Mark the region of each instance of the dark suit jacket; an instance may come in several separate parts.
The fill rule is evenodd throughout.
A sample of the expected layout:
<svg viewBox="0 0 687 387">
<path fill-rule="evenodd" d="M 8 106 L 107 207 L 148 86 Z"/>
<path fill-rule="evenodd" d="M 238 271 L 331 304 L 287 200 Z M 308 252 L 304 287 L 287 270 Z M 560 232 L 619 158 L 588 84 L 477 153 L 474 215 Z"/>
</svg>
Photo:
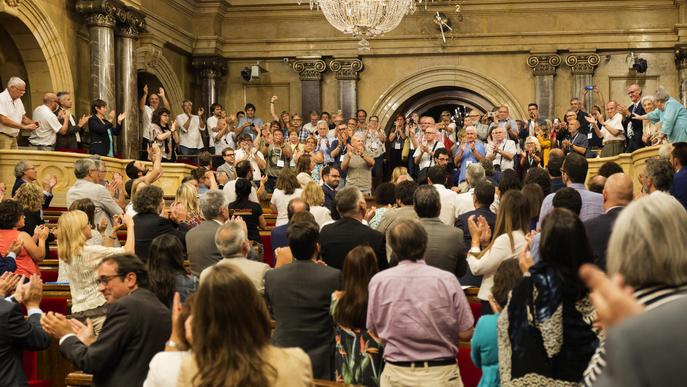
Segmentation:
<svg viewBox="0 0 687 387">
<path fill-rule="evenodd" d="M 324 226 L 320 233 L 321 254 L 324 261 L 330 266 L 342 270 L 343 266 L 344 260 L 349 251 L 360 245 L 367 244 L 371 246 L 376 255 L 380 272 L 388 267 L 388 263 L 386 259 L 385 238 L 383 234 L 371 228 L 352 218 L 342 218 L 334 223 Z"/>
<path fill-rule="evenodd" d="M 428 265 L 453 273 L 458 278 L 462 277 L 467 271 L 466 253 L 463 244 L 463 231 L 455 227 L 446 225 L 437 218 L 421 218 L 420 222 L 428 233 L 428 239 L 427 248 L 425 254 L 425 260 Z"/>
<path fill-rule="evenodd" d="M 4 299 L 0 299 L 0 384 L 4 386 L 26 386 L 27 382 L 22 363 L 24 350 L 41 350 L 46 349 L 50 346 L 51 340 L 41 327 L 40 322 L 41 314 L 32 314 L 27 321 L 22 313 L 19 305 Z"/>
<path fill-rule="evenodd" d="M 287 232 L 289 224 L 288 223 L 283 225 L 273 228 L 271 232 L 271 243 L 272 249 L 275 249 L 288 246 Z"/>
<path fill-rule="evenodd" d="M 81 128 L 74 124 L 70 122 L 68 125 L 68 129 L 66 134 L 57 133 L 55 147 L 58 148 L 72 149 L 76 149 L 80 146 L 77 141 L 76 134 L 79 133 Z M 64 119 L 58 117 L 58 121 L 62 124 L 64 123 Z M 59 114 L 59 110 L 64 110 L 60 107 L 55 113 L 57 115 Z"/>
<path fill-rule="evenodd" d="M 16 193 L 16 192 L 22 185 L 26 183 L 27 182 L 20 178 L 16 178 L 12 191 L 12 196 L 13 198 Z M 42 207 L 44 208 L 48 208 L 53 198 L 53 195 L 46 195 L 44 192 L 43 197 L 44 195 L 44 201 Z"/>
<path fill-rule="evenodd" d="M 674 174 L 673 181 L 672 185 L 670 189 L 670 194 L 674 197 L 687 209 L 687 166 L 683 166 L 678 172 Z"/>
<path fill-rule="evenodd" d="M 613 226 L 618 215 L 624 207 L 616 207 L 610 209 L 606 213 L 585 221 L 584 224 L 588 240 L 592 249 L 594 256 L 594 263 L 605 271 L 606 269 L 606 253 L 608 244 Z"/>
<path fill-rule="evenodd" d="M 218 249 L 215 243 L 215 235 L 220 226 L 217 222 L 212 220 L 205 221 L 194 227 L 187 232 L 185 236 L 185 240 L 187 249 L 187 255 L 189 260 L 191 272 L 197 276 L 206 268 L 218 262 L 223 258 Z"/>
<path fill-rule="evenodd" d="M 643 130 L 643 120 L 631 119 L 631 115 L 627 117 L 624 117 L 622 124 L 626 132 L 627 129 L 628 123 L 632 122 L 632 127 L 633 135 L 631 138 L 626 134 L 626 146 L 625 150 L 628 152 L 632 152 L 645 146 L 642 140 Z M 638 115 L 643 115 L 646 113 L 640 101 L 638 105 L 635 111 Z M 633 109 L 633 104 L 628 105 L 628 109 L 631 113 Z"/>
<path fill-rule="evenodd" d="M 331 295 L 336 290 L 341 289 L 341 272 L 333 268 L 316 264 L 312 261 L 297 261 L 265 273 L 265 296 L 273 311 L 273 315 L 276 321 L 276 327 L 272 339 L 274 345 L 282 347 L 301 347 L 311 358 L 314 378 L 319 379 L 334 380 L 334 352 L 335 348 L 334 331 L 334 323 L 330 314 Z"/>
<path fill-rule="evenodd" d="M 606 344 L 606 366 L 595 386 L 604 387 L 610 387 L 621 386 L 625 387 L 658 386 L 664 387 L 677 386 L 683 386 L 687 377 L 687 368 L 684 360 L 687 356 L 687 337 L 684 327 L 684 317 L 687 313 L 687 298 L 683 297 L 629 319 L 614 327 L 609 329 Z"/>
<path fill-rule="evenodd" d="M 171 316 L 169 311 L 151 291 L 139 288 L 132 293 L 110 304 L 105 323 L 97 340 L 87 348 L 76 336 L 67 337 L 60 346 L 60 352 L 79 369 L 93 374 L 93 387 L 110 386 L 141 386 L 147 375 L 149 362 L 156 353 L 162 351 L 171 332 Z"/>
<path fill-rule="evenodd" d="M 188 231 L 187 226 L 183 225 L 177 225 L 172 221 L 156 214 L 146 213 L 135 215 L 133 219 L 135 228 L 135 253 L 145 264 L 148 259 L 150 246 L 154 238 L 160 235 L 167 234 L 174 234 L 185 246 L 186 238 L 185 240 L 186 231 Z"/>
<path fill-rule="evenodd" d="M 97 116 L 93 115 L 88 119 L 88 124 L 90 135 L 90 143 L 89 154 L 97 154 L 107 156 L 110 148 L 110 140 L 108 130 L 109 129 L 112 135 L 119 135 L 121 131 L 121 125 L 114 125 L 106 120 L 101 121 Z"/>
<path fill-rule="evenodd" d="M 555 193 L 559 190 L 565 187 L 561 177 L 551 178 L 551 193 Z"/>
<path fill-rule="evenodd" d="M 461 215 L 456 219 L 455 226 L 460 229 L 461 229 L 463 233 L 464 247 L 466 253 L 468 252 L 471 246 L 471 236 L 468 227 L 467 219 L 473 215 L 477 217 L 482 216 L 484 217 L 489 225 L 491 230 L 494 230 L 495 223 L 496 219 L 496 215 L 487 208 L 482 207 L 476 209 L 472 211 L 467 212 Z"/>
<path fill-rule="evenodd" d="M 324 207 L 328 208 L 332 214 L 335 210 L 336 212 L 335 199 L 336 192 L 326 184 L 322 184 L 322 189 L 324 193 L 325 198 Z"/>
</svg>

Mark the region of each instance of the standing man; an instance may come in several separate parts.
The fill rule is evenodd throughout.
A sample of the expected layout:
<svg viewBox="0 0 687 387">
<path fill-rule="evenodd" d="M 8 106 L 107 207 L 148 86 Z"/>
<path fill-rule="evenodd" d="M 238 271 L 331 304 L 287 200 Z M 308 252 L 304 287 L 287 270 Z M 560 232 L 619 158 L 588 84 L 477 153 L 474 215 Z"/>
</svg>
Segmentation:
<svg viewBox="0 0 687 387">
<path fill-rule="evenodd" d="M 627 88 L 627 94 L 633 103 L 629 106 L 620 106 L 620 111 L 623 116 L 622 124 L 625 129 L 626 137 L 626 142 L 625 151 L 630 153 L 645 146 L 642 140 L 643 132 L 643 123 L 641 119 L 635 118 L 635 114 L 640 116 L 646 113 L 641 103 L 642 91 L 639 85 L 633 84 Z"/>
<path fill-rule="evenodd" d="M 590 157 L 592 152 L 589 152 L 588 140 L 588 136 L 580 133 L 580 123 L 576 119 L 572 118 L 568 123 L 568 129 L 570 133 L 570 139 L 564 139 L 561 143 L 565 154 L 572 152 L 576 152 L 586 157 Z"/>
<path fill-rule="evenodd" d="M 161 86 L 159 89 L 158 94 L 153 93 L 149 95 L 148 85 L 146 83 L 143 88 L 143 95 L 139 102 L 139 108 L 141 112 L 142 122 L 142 136 L 143 140 L 142 149 L 147 149 L 150 139 L 151 134 L 150 129 L 151 121 L 153 112 L 160 107 L 160 99 L 163 103 L 163 107 L 171 111 L 170 104 L 165 95 L 165 91 Z M 145 104 L 149 101 L 149 105 Z"/>
<path fill-rule="evenodd" d="M 418 165 L 418 170 L 420 171 L 433 165 L 433 157 L 436 149 L 444 147 L 444 144 L 438 140 L 438 132 L 436 128 L 434 118 L 427 116 L 420 117 L 420 124 L 424 134 L 422 139 L 418 141 L 418 145 L 415 150 L 413 157 L 416 165 Z"/>
<path fill-rule="evenodd" d="M 263 119 L 255 117 L 256 111 L 255 106 L 251 103 L 247 103 L 244 109 L 246 115 L 239 120 L 238 127 L 236 132 L 238 137 L 242 134 L 249 134 L 254 141 L 263 125 Z"/>
<path fill-rule="evenodd" d="M 384 358 L 386 362 L 380 381 L 381 386 L 403 385 L 408 386 L 463 386 L 456 361 L 459 340 L 469 340 L 472 335 L 474 319 L 470 307 L 458 280 L 454 274 L 428 265 L 423 260 L 428 242 L 428 234 L 418 221 L 405 220 L 400 222 L 389 231 L 389 239 L 392 250 L 399 261 L 397 266 L 375 275 L 369 283 L 369 298 L 367 312 L 367 328 L 373 337 L 379 337 L 384 344 Z"/>
<path fill-rule="evenodd" d="M 187 255 L 189 262 L 190 269 L 193 275 L 198 276 L 206 268 L 220 261 L 222 256 L 215 243 L 215 236 L 218 230 L 229 218 L 228 202 L 224 193 L 219 190 L 210 190 L 200 196 L 199 205 L 200 212 L 205 220 L 201 223 L 188 231 L 185 236 Z"/>
<path fill-rule="evenodd" d="M 340 173 L 337 167 L 333 166 L 325 166 L 322 171 L 322 182 L 323 180 L 322 188 L 325 198 L 324 207 L 328 208 L 333 215 L 336 211 L 335 200 L 336 193 L 338 188 L 341 177 Z"/>
<path fill-rule="evenodd" d="M 601 114 L 597 114 L 593 123 L 595 131 L 599 137 L 603 139 L 603 148 L 600 155 L 602 157 L 610 157 L 615 156 L 623 152 L 625 148 L 625 135 L 622 123 L 622 114 L 618 111 L 618 107 L 616 101 L 609 101 L 606 105 L 606 115 L 609 119 L 604 120 Z"/>
<path fill-rule="evenodd" d="M 199 154 L 204 147 L 200 131 L 206 130 L 206 124 L 204 118 L 204 110 L 202 107 L 198 108 L 198 115 L 192 115 L 192 109 L 193 103 L 189 100 L 183 100 L 182 105 L 184 113 L 178 115 L 176 119 L 178 127 L 181 129 L 180 136 L 179 151 L 184 156 L 194 156 Z"/>
<path fill-rule="evenodd" d="M 21 79 L 17 77 L 11 77 L 8 82 L 7 87 L 0 95 L 0 149 L 18 149 L 17 138 L 21 129 L 31 131 L 38 129 L 38 124 L 27 117 L 23 103 L 20 98 L 26 93 L 26 83 Z"/>
<path fill-rule="evenodd" d="M 540 113 L 538 109 L 538 105 L 533 102 L 529 103 L 527 108 L 529 117 L 525 127 L 525 131 L 520 133 L 520 142 L 521 148 L 523 148 L 527 137 L 537 137 L 536 129 L 538 126 L 542 126 L 546 124 L 545 119 L 540 117 Z"/>
<path fill-rule="evenodd" d="M 360 109 L 356 111 L 357 126 L 357 130 L 365 130 L 367 126 L 367 113 L 364 109 Z"/>
<path fill-rule="evenodd" d="M 671 153 L 670 160 L 671 163 L 675 172 L 673 179 L 673 183 L 670 189 L 670 194 L 674 197 L 687 209 L 687 143 L 683 142 L 673 144 L 673 149 Z"/>
<path fill-rule="evenodd" d="M 31 132 L 29 139 L 29 143 L 33 146 L 42 151 L 52 151 L 55 149 L 56 137 L 57 134 L 65 135 L 68 131 L 69 127 L 69 120 L 67 119 L 71 114 L 69 110 L 59 110 L 59 120 L 55 113 L 58 109 L 57 96 L 53 93 L 46 93 L 43 97 L 43 104 L 37 107 L 34 111 L 32 117 L 35 122 L 39 125 L 37 129 Z"/>
<path fill-rule="evenodd" d="M 493 142 L 487 146 L 487 151 L 486 158 L 492 161 L 495 168 L 500 171 L 514 168 L 514 158 L 517 152 L 517 147 L 514 141 L 507 138 L 506 129 L 497 126 L 493 129 L 492 134 Z"/>
<path fill-rule="evenodd" d="M 80 132 L 87 123 L 89 117 L 83 114 L 77 123 L 74 116 L 71 112 L 73 106 L 73 102 L 70 93 L 65 91 L 57 92 L 58 110 L 54 113 L 58 116 L 58 121 L 62 124 L 66 117 L 68 124 L 68 129 L 65 134 L 57 133 L 55 148 L 74 149 L 80 148 L 81 142 Z M 61 117 L 63 111 L 70 112 L 69 114 L 64 114 L 64 118 Z"/>
<path fill-rule="evenodd" d="M 473 126 L 469 126 L 465 128 L 465 138 L 457 147 L 454 159 L 454 165 L 459 167 L 459 175 L 457 183 L 458 184 L 465 180 L 467 166 L 473 163 L 479 163 L 485 156 L 486 152 L 484 144 L 477 139 L 477 129 Z"/>
<path fill-rule="evenodd" d="M 579 98 L 573 97 L 570 101 L 570 110 L 577 116 L 572 118 L 578 119 L 576 120 L 581 123 L 586 122 L 585 118 L 588 114 L 582 110 L 582 103 Z M 580 132 L 586 135 L 590 132 L 587 130 L 587 128 L 581 128 Z M 566 117 L 566 122 L 568 122 L 570 118 Z"/>
<path fill-rule="evenodd" d="M 217 168 L 217 172 L 226 174 L 227 178 L 227 181 L 231 181 L 236 179 L 235 152 L 234 148 L 229 147 L 222 149 L 222 157 L 225 162 Z"/>
<path fill-rule="evenodd" d="M 495 120 L 490 126 L 490 131 L 492 131 L 497 127 L 503 128 L 505 130 L 504 134 L 512 139 L 518 139 L 519 135 L 518 128 L 517 124 L 515 120 L 509 117 L 509 107 L 505 105 L 501 105 L 498 109 L 495 115 Z"/>
<path fill-rule="evenodd" d="M 215 155 L 217 150 L 215 148 L 215 137 L 220 130 L 218 127 L 218 120 L 222 117 L 223 107 L 220 103 L 213 103 L 210 107 L 210 116 L 207 120 L 206 125 L 209 140 L 208 145 L 209 149 L 208 150 L 211 155 Z M 221 156 L 221 149 L 219 149 L 219 153 Z"/>
</svg>

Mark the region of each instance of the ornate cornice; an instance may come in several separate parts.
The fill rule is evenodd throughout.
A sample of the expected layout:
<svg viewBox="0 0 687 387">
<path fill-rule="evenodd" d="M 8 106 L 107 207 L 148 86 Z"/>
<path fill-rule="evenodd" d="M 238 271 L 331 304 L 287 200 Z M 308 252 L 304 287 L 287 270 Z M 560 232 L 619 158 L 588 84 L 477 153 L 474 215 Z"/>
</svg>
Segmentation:
<svg viewBox="0 0 687 387">
<path fill-rule="evenodd" d="M 337 58 L 329 62 L 329 69 L 335 73 L 336 79 L 341 80 L 358 80 L 359 73 L 363 70 L 364 66 L 362 62 L 359 58 Z"/>
<path fill-rule="evenodd" d="M 20 0 L 5 0 L 5 2 L 7 5 L 7 6 L 15 8 L 19 6 Z"/>
<path fill-rule="evenodd" d="M 129 7 L 117 9 L 116 16 L 118 23 L 117 33 L 121 36 L 132 38 L 138 38 L 139 34 L 146 30 L 145 15 L 139 11 Z"/>
<path fill-rule="evenodd" d="M 203 79 L 220 78 L 226 74 L 227 70 L 227 62 L 225 58 L 218 56 L 198 56 L 193 58 L 192 63 L 192 67 L 197 70 L 202 80 Z"/>
<path fill-rule="evenodd" d="M 88 26 L 113 28 L 117 25 L 117 31 L 119 35 L 135 38 L 139 36 L 137 35 L 145 30 L 145 15 L 141 12 L 131 7 L 127 6 L 120 0 L 77 0 L 76 7 L 77 12 L 81 13 L 84 17 Z"/>
<path fill-rule="evenodd" d="M 321 59 L 316 59 L 298 59 L 292 63 L 292 67 L 299 75 L 301 81 L 312 80 L 319 81 L 322 77 L 322 73 L 326 70 L 327 66 L 325 62 Z"/>
<path fill-rule="evenodd" d="M 687 46 L 676 46 L 675 49 L 675 62 L 679 70 L 683 70 L 687 69 Z"/>
<path fill-rule="evenodd" d="M 551 75 L 555 75 L 556 69 L 561 63 L 561 57 L 556 54 L 541 54 L 537 55 L 531 55 L 527 60 L 527 65 L 532 69 L 534 76 Z"/>
<path fill-rule="evenodd" d="M 566 65 L 570 67 L 573 74 L 584 74 L 589 75 L 593 74 L 596 66 L 600 63 L 600 59 L 599 55 L 595 54 L 571 54 L 566 57 L 565 61 Z"/>
</svg>

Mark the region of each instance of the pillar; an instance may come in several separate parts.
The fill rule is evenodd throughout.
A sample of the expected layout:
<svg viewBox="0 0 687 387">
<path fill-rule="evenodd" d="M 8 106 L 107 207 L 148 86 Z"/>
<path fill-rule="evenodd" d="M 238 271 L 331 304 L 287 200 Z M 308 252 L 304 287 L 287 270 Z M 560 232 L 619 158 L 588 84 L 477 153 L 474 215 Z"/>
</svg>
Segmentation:
<svg viewBox="0 0 687 387">
<path fill-rule="evenodd" d="M 78 0 L 76 6 L 77 11 L 84 15 L 89 31 L 90 65 L 90 80 L 89 84 L 90 100 L 101 99 L 105 101 L 111 109 L 115 109 L 117 102 L 115 98 L 115 49 L 114 28 L 116 21 L 115 15 L 119 3 L 109 0 Z"/>
<path fill-rule="evenodd" d="M 565 64 L 571 68 L 572 76 L 572 83 L 571 96 L 578 96 L 581 100 L 584 96 L 584 101 L 587 111 L 591 111 L 593 104 L 593 92 L 588 92 L 585 97 L 584 91 L 586 86 L 593 85 L 593 74 L 597 65 L 600 63 L 600 57 L 596 54 L 571 54 L 566 57 Z"/>
<path fill-rule="evenodd" d="M 561 57 L 556 54 L 538 54 L 529 56 L 527 63 L 532 70 L 534 75 L 535 97 L 535 101 L 538 105 L 541 116 L 545 118 L 553 118 L 555 115 L 554 109 L 555 105 L 554 80 L 556 69 L 561 63 Z"/>
<path fill-rule="evenodd" d="M 305 122 L 307 122 L 310 111 L 314 111 L 321 112 L 321 82 L 322 74 L 326 69 L 326 63 L 319 57 L 305 57 L 299 58 L 297 57 L 292 66 L 295 71 L 299 74 L 302 88 L 301 95 L 301 109 Z"/>
<path fill-rule="evenodd" d="M 192 67 L 196 70 L 198 74 L 201 93 L 201 100 L 198 104 L 206 110 L 206 117 L 210 116 L 209 108 L 214 102 L 220 103 L 220 86 L 221 78 L 226 74 L 227 70 L 226 59 L 219 56 L 199 56 L 192 59 Z"/>
<path fill-rule="evenodd" d="M 679 90 L 680 94 L 680 100 L 683 105 L 687 107 L 687 46 L 676 46 L 675 53 L 675 59 L 678 71 Z"/>
<path fill-rule="evenodd" d="M 336 74 L 335 76 L 338 81 L 338 103 L 343 113 L 345 118 L 354 117 L 357 107 L 357 82 L 359 78 L 359 74 L 363 69 L 363 62 L 358 58 L 336 58 L 329 62 L 329 69 Z"/>
<path fill-rule="evenodd" d="M 116 30 L 116 38 L 117 100 L 118 112 L 126 112 L 127 116 L 123 123 L 122 131 L 118 139 L 118 148 L 122 158 L 138 158 L 142 147 L 137 86 L 137 77 L 135 49 L 135 42 L 138 38 L 139 33 L 145 29 L 144 15 L 135 10 L 129 9 L 119 13 L 120 22 Z"/>
</svg>

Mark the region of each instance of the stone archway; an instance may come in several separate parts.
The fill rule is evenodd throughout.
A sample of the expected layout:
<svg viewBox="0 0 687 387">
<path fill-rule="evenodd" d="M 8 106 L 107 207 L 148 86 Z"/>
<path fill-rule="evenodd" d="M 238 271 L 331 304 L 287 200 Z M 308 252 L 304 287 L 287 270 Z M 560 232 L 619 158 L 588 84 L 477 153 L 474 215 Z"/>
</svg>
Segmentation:
<svg viewBox="0 0 687 387">
<path fill-rule="evenodd" d="M 60 35 L 52 21 L 35 0 L 22 0 L 20 1 L 0 2 L 0 17 L 4 28 L 11 35 L 20 51 L 28 76 L 27 80 L 31 93 L 31 101 L 33 106 L 37 106 L 42 103 L 42 94 L 48 91 L 74 91 L 74 84 L 67 54 Z"/>
<path fill-rule="evenodd" d="M 416 72 L 397 82 L 384 92 L 375 103 L 369 115 L 378 115 L 382 127 L 386 127 L 392 119 L 392 115 L 407 101 L 423 91 L 438 88 L 447 87 L 458 88 L 470 91 L 481 96 L 493 105 L 505 104 L 510 107 L 512 116 L 526 117 L 525 112 L 518 103 L 514 95 L 504 87 L 493 79 L 472 69 L 459 66 L 432 66 Z"/>
<path fill-rule="evenodd" d="M 181 84 L 176 74 L 173 70 L 170 64 L 163 54 L 161 48 L 155 46 L 151 44 L 142 44 L 136 51 L 136 67 L 137 71 L 143 71 L 151 74 L 157 77 L 165 89 L 172 110 L 177 109 L 181 109 L 181 102 L 185 99 Z"/>
</svg>

